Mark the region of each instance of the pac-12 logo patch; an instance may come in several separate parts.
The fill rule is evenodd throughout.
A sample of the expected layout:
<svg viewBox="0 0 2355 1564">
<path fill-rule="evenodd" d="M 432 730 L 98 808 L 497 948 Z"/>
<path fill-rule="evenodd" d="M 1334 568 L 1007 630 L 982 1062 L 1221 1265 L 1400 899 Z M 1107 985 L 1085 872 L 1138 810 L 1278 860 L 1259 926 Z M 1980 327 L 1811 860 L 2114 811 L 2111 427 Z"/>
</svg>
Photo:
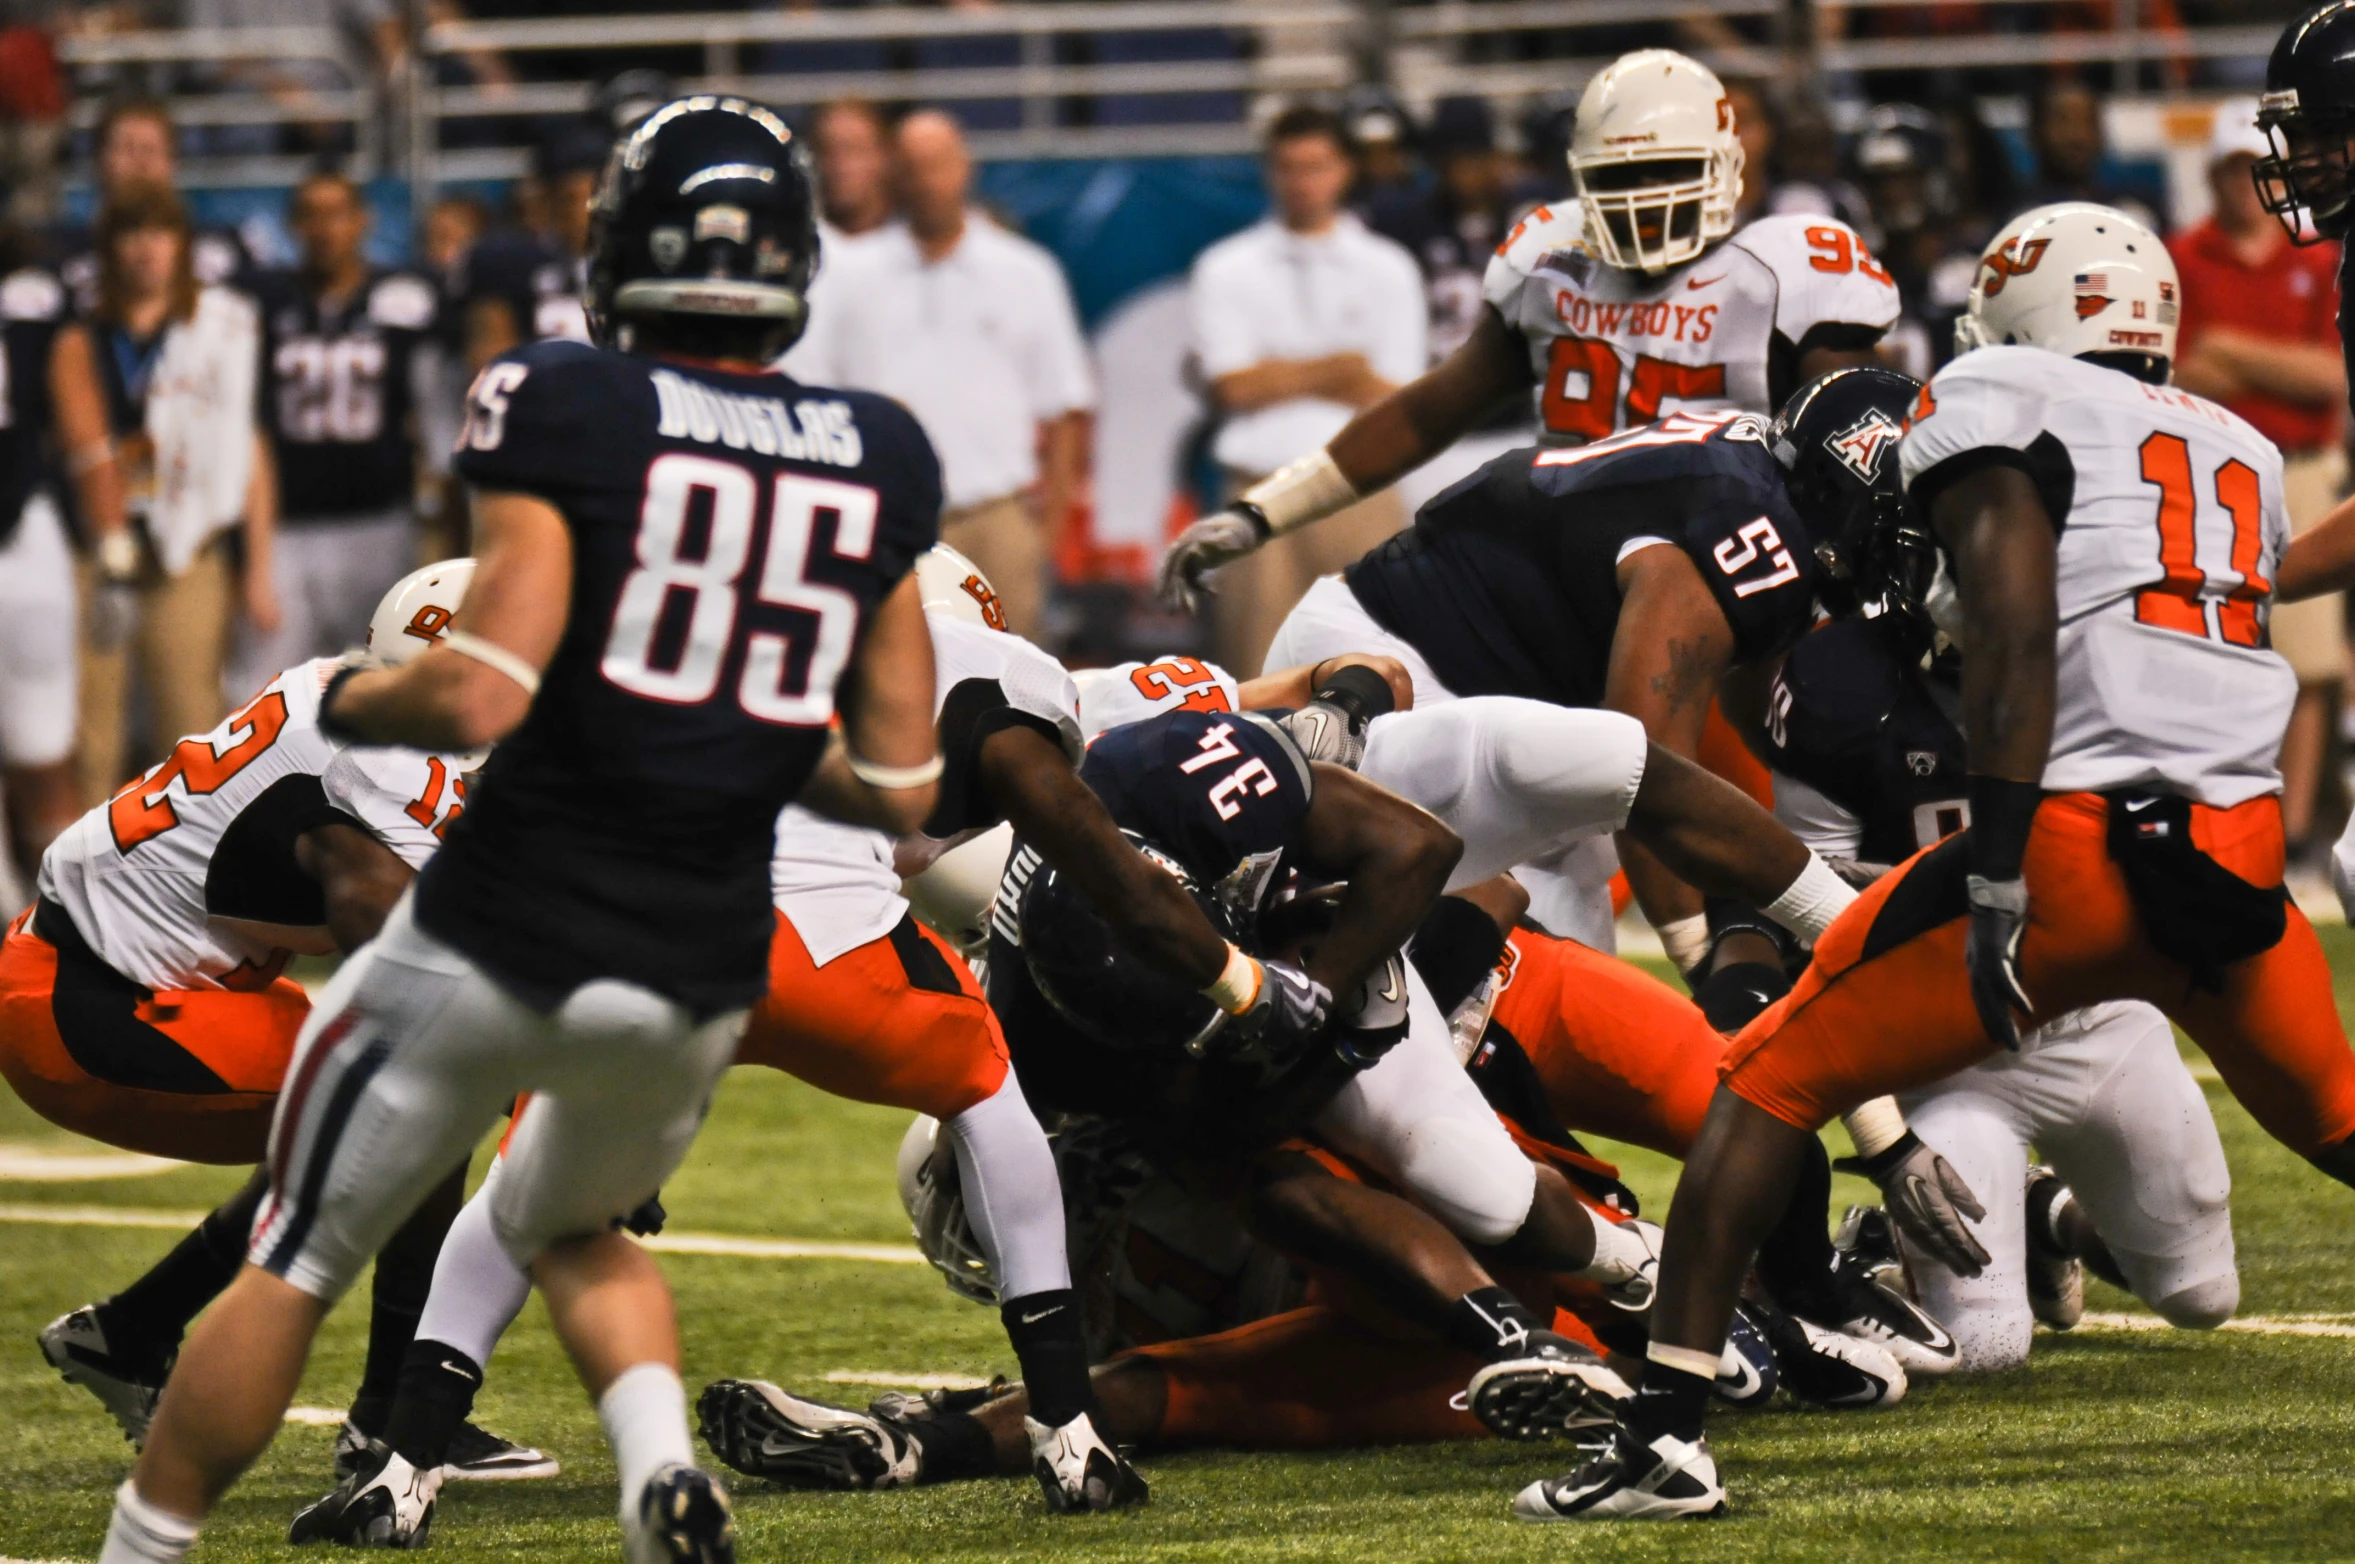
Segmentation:
<svg viewBox="0 0 2355 1564">
<path fill-rule="evenodd" d="M 1878 408 L 1868 410 L 1855 424 L 1829 437 L 1826 446 L 1848 468 L 1866 483 L 1874 482 L 1885 453 L 1901 439 L 1903 432 L 1898 423 Z"/>
</svg>

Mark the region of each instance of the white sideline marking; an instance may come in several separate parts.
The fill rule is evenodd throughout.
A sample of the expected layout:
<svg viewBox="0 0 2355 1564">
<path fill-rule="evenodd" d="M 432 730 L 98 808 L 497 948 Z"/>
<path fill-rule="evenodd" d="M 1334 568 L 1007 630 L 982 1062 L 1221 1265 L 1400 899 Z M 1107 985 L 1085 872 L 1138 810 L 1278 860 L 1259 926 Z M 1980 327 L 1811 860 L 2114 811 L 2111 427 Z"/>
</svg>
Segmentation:
<svg viewBox="0 0 2355 1564">
<path fill-rule="evenodd" d="M 917 1265 L 926 1263 L 921 1251 L 913 1245 L 790 1239 L 745 1238 L 730 1235 L 680 1232 L 639 1240 L 649 1249 L 664 1253 L 770 1259 L 819 1259 Z M 205 1217 L 205 1211 L 101 1206 L 0 1204 L 0 1223 L 171 1229 L 191 1228 Z"/>
<path fill-rule="evenodd" d="M 345 1411 L 332 1408 L 299 1405 L 287 1408 L 283 1421 L 287 1423 L 318 1427 L 341 1427 L 347 1416 Z"/>
<path fill-rule="evenodd" d="M 2229 1332 L 2303 1337 L 2355 1338 L 2355 1315 L 2342 1313 L 2240 1318 L 2226 1321 L 2216 1329 Z M 2084 1315 L 2077 1329 L 2153 1332 L 2175 1330 L 2166 1320 L 2154 1315 L 2122 1313 L 2090 1312 Z"/>
<path fill-rule="evenodd" d="M 988 1384 L 988 1380 L 968 1375 L 877 1370 L 834 1369 L 821 1376 L 827 1383 L 924 1390 L 965 1390 L 982 1388 Z"/>
<path fill-rule="evenodd" d="M 145 1177 L 173 1171 L 189 1164 L 175 1160 L 101 1148 L 83 1140 L 56 1145 L 21 1142 L 0 1142 L 0 1182 L 74 1182 Z"/>
</svg>

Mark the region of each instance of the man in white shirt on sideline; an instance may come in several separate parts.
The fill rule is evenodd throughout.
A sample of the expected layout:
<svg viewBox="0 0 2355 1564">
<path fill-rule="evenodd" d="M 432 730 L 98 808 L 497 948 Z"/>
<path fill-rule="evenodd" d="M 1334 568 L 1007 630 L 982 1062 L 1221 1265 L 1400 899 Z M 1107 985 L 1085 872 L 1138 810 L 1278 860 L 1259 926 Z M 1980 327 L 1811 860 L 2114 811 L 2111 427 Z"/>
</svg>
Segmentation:
<svg viewBox="0 0 2355 1564">
<path fill-rule="evenodd" d="M 1345 130 L 1337 116 L 1319 108 L 1295 107 L 1278 116 L 1268 134 L 1265 167 L 1274 212 L 1261 222 L 1211 247 L 1195 261 L 1190 285 L 1193 349 L 1222 423 L 1213 451 L 1235 492 L 1327 442 L 1355 414 L 1425 368 L 1428 324 L 1421 272 L 1409 251 L 1369 230 L 1344 207 L 1353 171 Z M 1340 569 L 1404 524 L 1407 516 L 1394 494 L 1377 494 L 1336 517 L 1322 530 L 1287 535 L 1217 572 L 1211 609 L 1215 657 L 1230 669 L 1257 672 L 1278 624 L 1316 577 Z"/>
<path fill-rule="evenodd" d="M 824 323 L 785 364 L 798 380 L 879 392 L 912 410 L 941 457 L 945 497 L 940 540 L 971 558 L 995 587 L 1011 631 L 1037 639 L 1046 607 L 1053 528 L 1074 500 L 1084 476 L 1094 379 L 1066 282 L 1053 256 L 966 205 L 973 165 L 956 120 L 939 111 L 919 111 L 900 122 L 895 139 L 900 219 L 827 254 Z"/>
</svg>

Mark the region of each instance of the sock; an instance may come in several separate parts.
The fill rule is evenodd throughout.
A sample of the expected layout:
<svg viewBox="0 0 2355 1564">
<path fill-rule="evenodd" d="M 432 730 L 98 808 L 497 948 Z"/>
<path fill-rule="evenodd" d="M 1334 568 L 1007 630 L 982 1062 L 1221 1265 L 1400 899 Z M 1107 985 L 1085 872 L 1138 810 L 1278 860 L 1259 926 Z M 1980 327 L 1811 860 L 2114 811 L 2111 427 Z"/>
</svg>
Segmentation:
<svg viewBox="0 0 2355 1564">
<path fill-rule="evenodd" d="M 1654 1344 L 1648 1349 L 1643 1384 L 1625 1422 L 1637 1441 L 1648 1445 L 1664 1433 L 1689 1441 L 1701 1436 L 1704 1411 L 1713 1388 L 1718 1356 Z M 1707 1373 L 1695 1372 L 1698 1364 L 1691 1359 L 1706 1359 Z M 1663 1360 L 1662 1353 L 1672 1354 L 1675 1361 Z"/>
<path fill-rule="evenodd" d="M 1757 1272 L 1772 1298 L 1785 1309 L 1814 1320 L 1838 1309 L 1830 1284 L 1837 1257 L 1827 1231 L 1826 1215 L 1831 1191 L 1831 1166 L 1820 1140 L 1811 1140 L 1805 1148 L 1784 1213 L 1761 1246 L 1756 1263 Z"/>
<path fill-rule="evenodd" d="M 921 1452 L 917 1481 L 922 1484 L 979 1479 L 996 1475 L 995 1442 L 986 1427 L 969 1412 L 942 1408 L 925 1417 L 910 1420 Z"/>
<path fill-rule="evenodd" d="M 1010 1300 L 1001 1307 L 1001 1319 L 1022 1367 L 1033 1418 L 1049 1427 L 1059 1427 L 1092 1408 L 1093 1401 L 1083 1323 L 1075 1292 L 1066 1286 Z"/>
<path fill-rule="evenodd" d="M 1471 1291 L 1449 1306 L 1443 1334 L 1449 1343 L 1493 1363 L 1527 1354 L 1530 1334 L 1547 1328 L 1547 1322 L 1541 1320 L 1517 1298 L 1503 1287 L 1492 1285 Z"/>
<path fill-rule="evenodd" d="M 486 1366 L 498 1341 L 528 1300 L 531 1286 L 529 1276 L 508 1254 L 496 1236 L 491 1217 L 491 1196 L 503 1164 L 495 1160 L 483 1186 L 458 1214 L 443 1239 L 433 1273 L 433 1284 L 416 1328 L 416 1337 L 451 1346 L 479 1366 Z"/>
<path fill-rule="evenodd" d="M 597 1410 L 618 1467 L 623 1516 L 631 1515 L 647 1482 L 659 1469 L 672 1464 L 695 1465 L 688 1425 L 684 1391 L 676 1372 L 660 1362 L 634 1364 L 614 1380 L 599 1399 Z"/>
<path fill-rule="evenodd" d="M 1586 1208 L 1595 1230 L 1595 1246 L 1592 1261 L 1576 1274 L 1586 1279 L 1612 1284 L 1623 1282 L 1640 1275 L 1646 1263 L 1653 1258 L 1653 1251 L 1632 1229 L 1610 1221 L 1591 1209 Z"/>
<path fill-rule="evenodd" d="M 984 1255 L 989 1259 L 1001 1300 L 1071 1288 L 1066 1248 L 1066 1221 L 1052 1149 L 1011 1071 L 991 1096 L 948 1119 L 941 1127 L 956 1157 L 967 1217 Z"/>
<path fill-rule="evenodd" d="M 414 1337 L 430 1291 L 439 1249 L 464 1201 L 465 1163 L 461 1164 L 432 1190 L 378 1255 L 372 1282 L 369 1340 L 361 1384 L 351 1411 L 351 1420 L 372 1438 L 382 1435 L 403 1370 L 405 1355 Z"/>
<path fill-rule="evenodd" d="M 117 1490 L 116 1502 L 98 1564 L 176 1564 L 186 1557 L 199 1535 L 200 1523 L 167 1512 L 140 1497 L 131 1481 L 126 1479 Z"/>
<path fill-rule="evenodd" d="M 381 1436 L 413 1467 L 424 1472 L 445 1464 L 454 1435 L 469 1415 L 484 1374 L 479 1364 L 456 1348 L 422 1337 L 409 1344 L 399 1374 L 397 1391 Z"/>
<path fill-rule="evenodd" d="M 110 1349 L 133 1360 L 148 1354 L 159 1360 L 177 1346 L 190 1322 L 226 1287 L 244 1261 L 254 1216 L 268 1184 L 258 1171 L 238 1193 L 203 1219 L 165 1258 L 125 1289 L 96 1307 Z"/>
</svg>

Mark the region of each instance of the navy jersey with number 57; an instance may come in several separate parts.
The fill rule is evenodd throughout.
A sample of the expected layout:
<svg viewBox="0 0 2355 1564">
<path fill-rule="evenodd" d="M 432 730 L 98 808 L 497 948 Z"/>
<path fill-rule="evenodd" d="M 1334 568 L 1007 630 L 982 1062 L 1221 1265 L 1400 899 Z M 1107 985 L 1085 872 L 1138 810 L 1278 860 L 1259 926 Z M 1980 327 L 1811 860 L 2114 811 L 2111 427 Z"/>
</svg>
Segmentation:
<svg viewBox="0 0 2355 1564">
<path fill-rule="evenodd" d="M 1732 627 L 1736 662 L 1770 655 L 1802 635 L 1813 619 L 1813 544 L 1788 498 L 1780 469 L 1766 445 L 1765 421 L 1749 413 L 1679 414 L 1594 444 L 1568 449 L 1529 448 L 1501 456 L 1426 503 L 1413 526 L 1373 550 L 1346 571 L 1347 583 L 1370 617 L 1417 648 L 1443 683 L 1457 695 L 1511 694 L 1579 708 L 1601 703 L 1620 609 L 1616 566 L 1639 540 L 1657 540 L 1687 552 Z"/>
<path fill-rule="evenodd" d="M 573 546 L 568 626 L 524 723 L 495 750 L 461 820 L 418 886 L 419 921 L 530 997 L 552 999 L 597 976 L 622 977 L 708 1012 L 748 1003 L 764 989 L 770 933 L 769 870 L 777 811 L 803 787 L 825 749 L 837 686 L 876 607 L 935 538 L 940 498 L 938 461 L 911 415 L 885 398 L 550 341 L 496 359 L 477 379 L 454 469 L 477 490 L 530 493 L 561 512 Z"/>
</svg>

